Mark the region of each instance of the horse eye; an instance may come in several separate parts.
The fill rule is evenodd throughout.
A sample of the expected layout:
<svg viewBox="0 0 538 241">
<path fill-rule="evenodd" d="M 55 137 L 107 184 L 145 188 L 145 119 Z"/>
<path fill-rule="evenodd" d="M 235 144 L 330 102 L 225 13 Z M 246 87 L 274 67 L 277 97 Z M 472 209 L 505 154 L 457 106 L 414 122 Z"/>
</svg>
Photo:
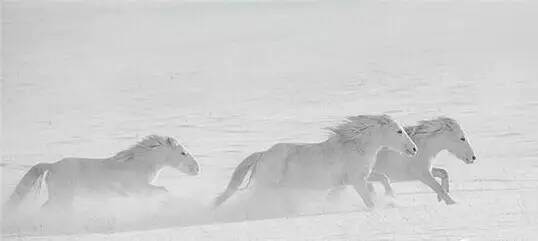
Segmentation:
<svg viewBox="0 0 538 241">
<path fill-rule="evenodd" d="M 403 133 L 402 130 L 398 130 L 397 132 L 398 134 L 402 134 Z"/>
<path fill-rule="evenodd" d="M 186 153 L 185 152 L 181 152 L 181 155 L 186 156 Z"/>
<path fill-rule="evenodd" d="M 463 137 L 459 139 L 462 141 L 466 141 L 467 140 Z"/>
</svg>

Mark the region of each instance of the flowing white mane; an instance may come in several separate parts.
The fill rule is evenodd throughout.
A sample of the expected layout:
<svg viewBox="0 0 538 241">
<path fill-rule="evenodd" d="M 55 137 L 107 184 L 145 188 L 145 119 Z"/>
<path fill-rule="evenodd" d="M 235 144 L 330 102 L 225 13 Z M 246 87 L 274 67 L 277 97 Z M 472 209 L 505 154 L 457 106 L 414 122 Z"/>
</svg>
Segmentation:
<svg viewBox="0 0 538 241">
<path fill-rule="evenodd" d="M 165 136 L 154 135 L 150 135 L 145 137 L 134 145 L 129 148 L 118 153 L 110 159 L 117 161 L 123 162 L 131 160 L 137 155 L 148 151 L 156 147 L 166 145 L 170 147 L 175 147 L 179 146 L 177 140 L 171 137 Z"/>
<path fill-rule="evenodd" d="M 387 115 L 360 115 L 356 116 L 347 117 L 344 122 L 334 127 L 328 127 L 327 129 L 331 131 L 335 135 L 337 135 L 345 141 L 356 140 L 363 136 L 366 133 L 373 128 L 388 125 L 395 122 Z"/>
<path fill-rule="evenodd" d="M 419 121 L 417 125 L 413 126 L 407 126 L 404 128 L 410 137 L 416 136 L 429 136 L 439 134 L 445 131 L 450 131 L 459 130 L 460 127 L 456 120 L 451 118 L 442 116 L 435 119 L 429 120 L 425 120 Z"/>
</svg>

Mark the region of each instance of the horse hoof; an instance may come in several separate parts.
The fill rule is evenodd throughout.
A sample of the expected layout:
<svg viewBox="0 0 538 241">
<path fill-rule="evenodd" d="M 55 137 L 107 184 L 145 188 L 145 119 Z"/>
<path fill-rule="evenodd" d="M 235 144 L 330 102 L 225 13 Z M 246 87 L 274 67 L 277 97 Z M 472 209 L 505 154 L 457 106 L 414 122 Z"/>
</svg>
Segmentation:
<svg viewBox="0 0 538 241">
<path fill-rule="evenodd" d="M 456 204 L 456 201 L 452 200 L 448 200 L 450 201 L 446 201 L 447 206 L 448 205 L 451 205 Z"/>
</svg>

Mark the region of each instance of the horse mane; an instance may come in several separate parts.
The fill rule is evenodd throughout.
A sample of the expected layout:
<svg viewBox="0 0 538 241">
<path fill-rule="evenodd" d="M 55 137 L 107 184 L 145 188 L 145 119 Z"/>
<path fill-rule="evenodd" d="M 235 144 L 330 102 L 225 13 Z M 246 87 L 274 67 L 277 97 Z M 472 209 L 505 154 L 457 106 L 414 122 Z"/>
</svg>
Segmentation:
<svg viewBox="0 0 538 241">
<path fill-rule="evenodd" d="M 115 161 L 124 162 L 132 160 L 139 154 L 144 153 L 156 147 L 166 145 L 171 147 L 175 147 L 179 146 L 177 140 L 168 136 L 150 135 L 145 137 L 141 140 L 127 149 L 119 152 L 110 159 Z"/>
<path fill-rule="evenodd" d="M 429 120 L 423 120 L 419 121 L 417 125 L 413 126 L 408 126 L 404 127 L 405 131 L 407 132 L 409 136 L 413 137 L 414 136 L 429 136 L 439 134 L 445 131 L 451 131 L 461 129 L 457 121 L 448 117 L 442 116 L 437 118 Z"/>
<path fill-rule="evenodd" d="M 394 122 L 388 115 L 382 114 L 384 115 L 362 115 L 346 117 L 343 123 L 335 126 L 326 128 L 331 131 L 333 136 L 334 135 L 338 136 L 345 141 L 350 141 L 359 139 L 361 137 L 371 129 L 375 127 L 386 125 Z"/>
</svg>

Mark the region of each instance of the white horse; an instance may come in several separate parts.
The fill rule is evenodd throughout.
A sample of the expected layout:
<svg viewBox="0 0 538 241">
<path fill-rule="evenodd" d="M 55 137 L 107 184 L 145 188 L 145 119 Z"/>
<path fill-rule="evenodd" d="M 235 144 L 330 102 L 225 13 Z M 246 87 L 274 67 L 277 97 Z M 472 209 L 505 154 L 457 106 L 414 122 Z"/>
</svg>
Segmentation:
<svg viewBox="0 0 538 241">
<path fill-rule="evenodd" d="M 113 195 L 148 194 L 156 192 L 167 192 L 164 187 L 151 185 L 151 183 L 157 176 L 160 170 L 166 167 L 172 167 L 191 175 L 197 175 L 199 171 L 199 165 L 191 155 L 187 153 L 184 149 L 174 138 L 152 135 L 146 137 L 135 145 L 126 150 L 120 152 L 111 158 L 101 159 L 75 158 L 66 158 L 54 163 L 42 163 L 35 165 L 26 173 L 18 184 L 4 207 L 8 210 L 13 210 L 33 188 L 39 188 L 44 180 L 48 189 L 48 199 L 44 206 L 58 208 L 70 209 L 75 195 Z"/>
<path fill-rule="evenodd" d="M 454 204 L 455 202 L 449 194 L 448 173 L 446 170 L 439 168 L 432 168 L 432 160 L 441 151 L 446 150 L 467 164 L 472 163 L 477 159 L 460 125 L 453 119 L 445 117 L 440 117 L 436 119 L 420 121 L 418 125 L 405 127 L 405 131 L 418 146 L 418 151 L 416 155 L 412 157 L 405 156 L 393 151 L 384 148 L 378 154 L 377 161 L 369 178 L 369 181 L 377 181 L 382 183 L 387 195 L 393 195 L 392 188 L 390 182 L 412 181 L 416 180 L 420 181 L 428 186 L 437 193 L 439 201 L 443 200 L 447 204 Z M 441 185 L 436 181 L 435 177 L 441 178 Z M 369 189 L 373 190 L 372 185 Z"/>
<path fill-rule="evenodd" d="M 341 183 L 343 178 L 347 177 L 366 205 L 371 209 L 374 205 L 367 187 L 367 180 L 375 161 L 375 157 L 379 149 L 385 146 L 400 152 L 413 156 L 416 152 L 416 146 L 398 123 L 386 115 L 360 115 L 348 118 L 345 122 L 333 128 L 327 128 L 334 133 L 326 141 L 319 143 L 306 143 L 296 144 L 280 143 L 273 146 L 267 151 L 254 153 L 241 162 L 234 171 L 231 179 L 225 191 L 215 199 L 215 206 L 218 206 L 236 192 L 250 170 L 250 177 L 258 187 L 290 187 L 328 190 L 332 187 Z"/>
</svg>

